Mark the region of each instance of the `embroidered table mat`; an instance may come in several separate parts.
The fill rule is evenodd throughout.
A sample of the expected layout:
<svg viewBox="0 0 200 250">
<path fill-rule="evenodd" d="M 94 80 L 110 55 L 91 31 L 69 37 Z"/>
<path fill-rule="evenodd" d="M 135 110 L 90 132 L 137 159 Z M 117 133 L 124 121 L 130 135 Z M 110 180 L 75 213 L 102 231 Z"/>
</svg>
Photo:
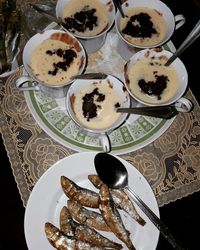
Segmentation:
<svg viewBox="0 0 200 250">
<path fill-rule="evenodd" d="M 186 95 L 194 104 L 194 108 L 191 113 L 179 113 L 168 130 L 152 143 L 140 149 L 130 153 L 119 156 L 131 163 L 135 167 L 143 174 L 151 186 L 157 199 L 159 207 L 200 190 L 200 108 L 190 88 Z M 60 159 L 61 159 L 76 152 L 62 145 L 55 141 L 42 130 L 34 119 L 28 107 L 24 97 L 23 92 L 18 90 L 15 86 L 16 79 L 22 75 L 22 68 L 15 71 L 11 76 L 0 83 L 0 126 L 3 139 L 15 180 L 24 205 L 26 206 L 30 193 L 37 181 L 47 169 Z"/>
</svg>

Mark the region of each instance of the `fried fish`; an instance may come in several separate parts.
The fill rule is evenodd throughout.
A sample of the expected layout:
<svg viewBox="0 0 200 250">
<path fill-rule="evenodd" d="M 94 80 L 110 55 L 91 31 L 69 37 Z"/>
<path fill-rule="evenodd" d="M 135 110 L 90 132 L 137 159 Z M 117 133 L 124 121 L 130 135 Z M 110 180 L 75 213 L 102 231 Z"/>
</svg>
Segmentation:
<svg viewBox="0 0 200 250">
<path fill-rule="evenodd" d="M 109 227 L 108 227 L 101 214 L 91 210 L 87 209 L 73 201 L 69 200 L 67 202 L 67 206 L 74 220 L 75 220 L 82 224 L 86 225 L 91 228 L 102 231 L 111 231 Z"/>
<path fill-rule="evenodd" d="M 125 227 L 122 220 L 120 215 L 118 211 L 115 206 L 109 191 L 109 188 L 106 186 L 108 185 L 103 184 L 102 186 L 101 184 L 99 199 L 99 208 L 104 219 L 106 223 L 114 234 L 123 242 L 125 243 L 129 250 L 135 250 L 135 248 L 133 245 L 132 241 L 131 241 L 129 236 L 130 234 L 128 230 Z"/>
<path fill-rule="evenodd" d="M 64 192 L 68 198 L 75 201 L 81 205 L 84 206 L 93 208 L 97 208 L 99 207 L 98 200 L 98 193 L 95 192 L 85 188 L 83 188 L 74 183 L 73 181 L 64 176 L 61 176 L 61 185 Z"/>
<path fill-rule="evenodd" d="M 133 203 L 126 193 L 123 190 L 119 189 L 109 189 L 114 202 L 117 208 L 121 209 L 128 213 L 129 215 L 141 225 L 144 226 L 146 223 L 144 219 L 139 215 Z M 100 188 L 103 183 L 98 176 L 99 175 L 88 175 L 88 178 L 93 185 L 97 188 L 100 189 Z"/>
<path fill-rule="evenodd" d="M 73 219 L 69 211 L 66 206 L 64 206 L 61 211 L 60 216 L 60 230 L 65 234 L 68 236 L 74 236 L 75 240 L 80 240 L 99 247 L 105 247 L 118 250 L 122 249 L 122 245 L 114 242 L 103 236 L 95 230 L 85 225 L 80 224 L 73 220 Z"/>
</svg>

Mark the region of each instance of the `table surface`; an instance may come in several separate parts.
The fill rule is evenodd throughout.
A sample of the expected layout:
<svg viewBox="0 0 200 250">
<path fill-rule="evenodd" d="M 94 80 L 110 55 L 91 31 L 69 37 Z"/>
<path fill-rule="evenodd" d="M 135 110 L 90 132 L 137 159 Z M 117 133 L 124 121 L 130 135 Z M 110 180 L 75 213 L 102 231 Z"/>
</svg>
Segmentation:
<svg viewBox="0 0 200 250">
<path fill-rule="evenodd" d="M 164 205 L 193 193 L 200 190 L 200 172 L 199 168 L 200 158 L 200 106 L 192 93 L 196 94 L 194 84 L 190 84 L 186 96 L 192 100 L 194 104 L 194 110 L 188 114 L 179 114 L 175 119 L 171 126 L 164 134 L 151 144 L 137 151 L 120 156 L 133 164 L 146 178 L 152 187 L 160 207 Z M 61 145 L 48 136 L 38 125 L 32 116 L 27 106 L 22 92 L 15 88 L 15 81 L 22 73 L 21 68 L 5 80 L 1 82 L 0 100 L 1 100 L 0 122 L 1 132 L 6 150 L 10 161 L 10 165 L 24 206 L 26 205 L 30 193 L 36 182 L 40 177 L 53 163 L 62 158 L 75 152 Z M 194 68 L 191 69 L 191 64 L 185 61 L 187 57 L 191 58 L 189 53 L 182 58 L 189 72 L 194 72 Z M 45 157 L 49 152 L 54 156 L 50 159 Z M 192 24 L 184 29 L 189 30 L 195 23 L 194 19 Z M 189 82 L 195 79 L 189 75 Z M 43 152 L 38 146 L 43 145 Z M 182 33 L 178 33 L 177 36 L 181 37 Z M 173 41 L 176 45 L 177 40 Z"/>
</svg>

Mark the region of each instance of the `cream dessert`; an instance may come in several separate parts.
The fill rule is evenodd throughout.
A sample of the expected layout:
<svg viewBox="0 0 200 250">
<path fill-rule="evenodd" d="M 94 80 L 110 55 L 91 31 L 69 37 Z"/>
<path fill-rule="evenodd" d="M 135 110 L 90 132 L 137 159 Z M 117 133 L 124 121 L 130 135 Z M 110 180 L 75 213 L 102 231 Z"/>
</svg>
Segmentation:
<svg viewBox="0 0 200 250">
<path fill-rule="evenodd" d="M 62 21 L 62 25 L 68 30 L 76 35 L 78 35 L 84 37 L 90 37 L 95 36 L 101 33 L 105 30 L 107 29 L 109 22 L 109 13 L 107 7 L 106 9 L 106 5 L 102 4 L 99 0 L 71 0 L 65 7 L 63 12 Z"/>
<path fill-rule="evenodd" d="M 121 18 L 119 24 L 119 29 L 123 37 L 129 42 L 134 45 L 143 46 L 155 46 L 155 45 L 160 43 L 164 38 L 166 34 L 167 28 L 166 23 L 161 13 L 160 14 L 157 10 L 146 7 L 134 7 L 136 8 L 132 8 L 125 13 L 125 18 Z"/>
<path fill-rule="evenodd" d="M 69 37 L 69 35 L 65 33 L 54 33 L 53 35 L 44 41 L 34 49 L 31 58 L 30 66 L 33 73 L 39 81 L 45 84 L 53 86 L 60 86 L 64 85 L 69 82 L 71 77 L 79 73 L 79 70 L 83 63 L 83 58 L 80 52 L 82 49 L 78 42 L 75 38 Z"/>
<path fill-rule="evenodd" d="M 166 102 L 172 98 L 176 93 L 179 87 L 179 80 L 178 75 L 175 69 L 172 65 L 168 66 L 164 66 L 168 58 L 165 56 L 158 56 L 160 57 L 153 56 L 149 56 L 148 53 L 145 56 L 134 63 L 125 77 L 130 91 L 134 96 L 143 102 L 151 104 L 161 104 Z"/>
<path fill-rule="evenodd" d="M 120 117 L 120 113 L 117 113 L 116 109 L 120 106 L 120 98 L 118 94 L 114 89 L 112 85 L 109 81 L 96 81 L 85 86 L 78 92 L 70 97 L 71 105 L 76 117 L 80 124 L 89 129 L 96 129 L 94 130 L 105 129 L 111 127 L 118 119 Z"/>
</svg>

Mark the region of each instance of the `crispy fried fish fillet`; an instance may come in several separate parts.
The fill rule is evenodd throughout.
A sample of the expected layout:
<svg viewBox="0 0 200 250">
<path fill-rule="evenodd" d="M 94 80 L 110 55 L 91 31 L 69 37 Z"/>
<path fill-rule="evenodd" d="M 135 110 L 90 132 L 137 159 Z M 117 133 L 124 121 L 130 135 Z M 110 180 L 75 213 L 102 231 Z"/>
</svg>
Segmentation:
<svg viewBox="0 0 200 250">
<path fill-rule="evenodd" d="M 74 236 L 75 240 L 80 240 L 99 247 L 106 247 L 110 249 L 114 249 L 118 250 L 122 249 L 122 245 L 114 242 L 103 236 L 95 230 L 90 228 L 86 225 L 80 224 L 74 221 L 69 211 L 66 206 L 64 206 L 61 211 L 60 216 L 60 228 L 62 232 L 68 236 Z"/>
<path fill-rule="evenodd" d="M 129 250 L 135 250 L 135 246 L 134 248 L 132 241 L 130 239 L 128 230 L 126 229 L 124 225 L 120 215 L 118 211 L 115 206 L 109 191 L 109 188 L 106 186 L 108 185 L 103 184 L 100 189 L 99 204 L 99 208 L 106 223 L 110 228 L 115 235 L 123 242 L 125 243 Z"/>
<path fill-rule="evenodd" d="M 68 200 L 67 202 L 67 206 L 71 215 L 73 218 L 75 220 L 82 224 L 86 225 L 97 230 L 104 231 L 111 231 L 110 229 L 105 222 L 101 214 L 94 211 L 92 211 L 83 207 L 77 203 L 71 200 Z"/>
<path fill-rule="evenodd" d="M 47 238 L 52 246 L 59 250 L 100 250 L 105 249 L 99 247 L 93 246 L 85 242 L 74 239 L 74 237 L 70 236 L 66 236 L 65 234 L 52 224 L 48 222 L 46 223 L 45 224 L 45 231 Z"/>
<path fill-rule="evenodd" d="M 128 213 L 129 215 L 141 225 L 144 226 L 146 223 L 144 219 L 139 215 L 133 203 L 126 193 L 123 190 L 119 189 L 109 189 L 114 202 L 117 208 L 121 209 Z M 103 183 L 98 176 L 99 175 L 88 175 L 88 178 L 93 185 L 97 188 L 100 189 L 100 188 Z"/>
<path fill-rule="evenodd" d="M 61 176 L 61 185 L 64 192 L 68 198 L 75 201 L 81 205 L 93 208 L 97 208 L 99 207 L 98 200 L 98 194 L 88 189 L 80 187 L 72 181 L 66 177 L 65 176 Z"/>
</svg>

